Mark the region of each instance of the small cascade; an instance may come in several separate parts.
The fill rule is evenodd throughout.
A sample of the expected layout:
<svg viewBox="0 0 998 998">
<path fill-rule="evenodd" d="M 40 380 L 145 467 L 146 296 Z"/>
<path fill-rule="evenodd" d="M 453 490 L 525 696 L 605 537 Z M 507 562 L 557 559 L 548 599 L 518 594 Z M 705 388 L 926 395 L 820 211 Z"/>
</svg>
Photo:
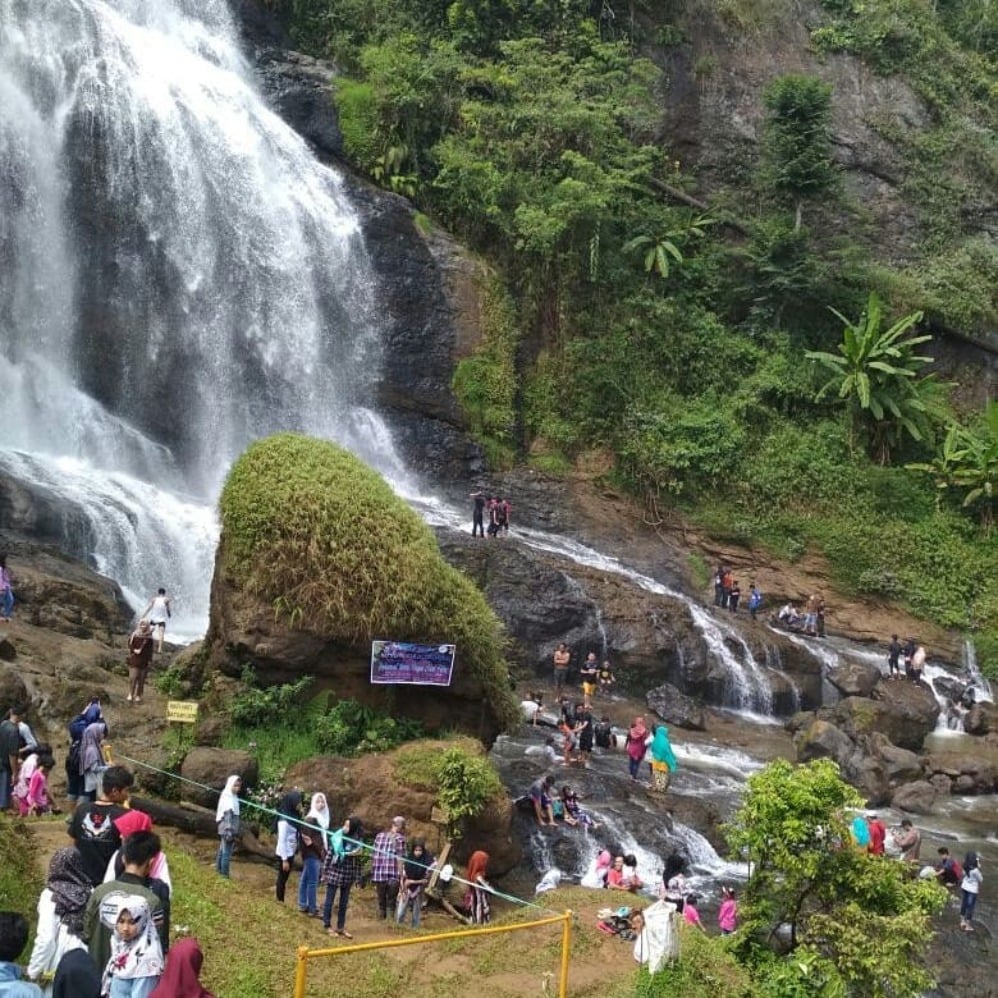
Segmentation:
<svg viewBox="0 0 998 998">
<path fill-rule="evenodd" d="M 981 672 L 977 662 L 976 649 L 972 640 L 968 639 L 964 641 L 963 654 L 963 662 L 969 681 L 975 688 L 976 701 L 994 701 L 994 693 L 990 682 Z"/>
</svg>

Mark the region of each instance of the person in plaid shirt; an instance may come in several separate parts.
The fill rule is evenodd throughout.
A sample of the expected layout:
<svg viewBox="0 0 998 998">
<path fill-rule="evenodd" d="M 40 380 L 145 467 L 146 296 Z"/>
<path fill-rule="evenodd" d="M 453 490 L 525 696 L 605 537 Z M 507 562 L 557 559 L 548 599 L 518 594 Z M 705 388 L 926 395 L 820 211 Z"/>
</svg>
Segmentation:
<svg viewBox="0 0 998 998">
<path fill-rule="evenodd" d="M 405 827 L 406 823 L 403 817 L 397 816 L 392 819 L 391 829 L 380 832 L 376 837 L 373 845 L 371 879 L 376 889 L 379 918 L 386 919 L 389 909 L 394 910 L 406 849 Z"/>
</svg>

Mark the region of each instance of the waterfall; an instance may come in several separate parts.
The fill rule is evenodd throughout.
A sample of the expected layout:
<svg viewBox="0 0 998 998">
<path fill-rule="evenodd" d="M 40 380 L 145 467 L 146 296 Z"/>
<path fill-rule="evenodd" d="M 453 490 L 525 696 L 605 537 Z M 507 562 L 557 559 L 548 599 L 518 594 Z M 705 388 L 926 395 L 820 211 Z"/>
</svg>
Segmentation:
<svg viewBox="0 0 998 998">
<path fill-rule="evenodd" d="M 213 504 L 230 463 L 255 438 L 287 428 L 338 440 L 398 484 L 405 474 L 383 422 L 364 405 L 378 376 L 380 331 L 374 311 L 376 288 L 357 221 L 337 174 L 318 163 L 300 138 L 266 107 L 256 92 L 224 0 L 0 0 L 0 392 L 6 411 L 0 470 L 22 482 L 34 497 L 61 506 L 69 534 L 60 541 L 118 580 L 136 605 L 162 584 L 173 593 L 178 612 L 171 635 L 203 632 L 217 531 Z"/>
<path fill-rule="evenodd" d="M 994 691 L 988 679 L 983 676 L 977 662 L 976 649 L 972 640 L 968 639 L 964 641 L 963 654 L 963 664 L 968 676 L 968 681 L 976 688 L 976 697 L 978 701 L 986 700 L 994 702 Z"/>
</svg>

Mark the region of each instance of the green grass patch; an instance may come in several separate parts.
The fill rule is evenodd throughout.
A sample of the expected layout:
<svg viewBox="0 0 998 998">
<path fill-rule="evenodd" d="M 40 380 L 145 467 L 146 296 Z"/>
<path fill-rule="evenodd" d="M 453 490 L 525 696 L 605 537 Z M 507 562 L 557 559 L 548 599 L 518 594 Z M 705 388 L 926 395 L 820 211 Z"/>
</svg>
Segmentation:
<svg viewBox="0 0 998 998">
<path fill-rule="evenodd" d="M 19 912 L 25 916 L 32 928 L 33 938 L 38 898 L 46 882 L 37 864 L 35 841 L 30 828 L 23 822 L 12 819 L 7 813 L 0 813 L 0 909 Z M 31 937 L 22 958 L 26 962 L 30 954 Z"/>
</svg>

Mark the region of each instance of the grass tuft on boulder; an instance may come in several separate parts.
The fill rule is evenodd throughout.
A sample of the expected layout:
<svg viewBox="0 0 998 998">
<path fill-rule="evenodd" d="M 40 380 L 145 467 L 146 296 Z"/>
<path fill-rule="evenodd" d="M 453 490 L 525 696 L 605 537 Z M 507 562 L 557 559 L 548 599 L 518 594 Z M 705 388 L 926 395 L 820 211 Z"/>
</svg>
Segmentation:
<svg viewBox="0 0 998 998">
<path fill-rule="evenodd" d="M 432 531 L 391 489 L 377 473 L 334 443 L 284 432 L 253 443 L 233 466 L 221 494 L 222 546 L 227 574 L 249 591 L 271 602 L 291 626 L 357 644 L 381 637 L 430 643 L 449 641 L 457 645 L 458 668 L 466 668 L 481 681 L 500 723 L 507 728 L 518 721 L 518 707 L 509 690 L 501 624 L 473 583 L 443 559 Z"/>
</svg>

